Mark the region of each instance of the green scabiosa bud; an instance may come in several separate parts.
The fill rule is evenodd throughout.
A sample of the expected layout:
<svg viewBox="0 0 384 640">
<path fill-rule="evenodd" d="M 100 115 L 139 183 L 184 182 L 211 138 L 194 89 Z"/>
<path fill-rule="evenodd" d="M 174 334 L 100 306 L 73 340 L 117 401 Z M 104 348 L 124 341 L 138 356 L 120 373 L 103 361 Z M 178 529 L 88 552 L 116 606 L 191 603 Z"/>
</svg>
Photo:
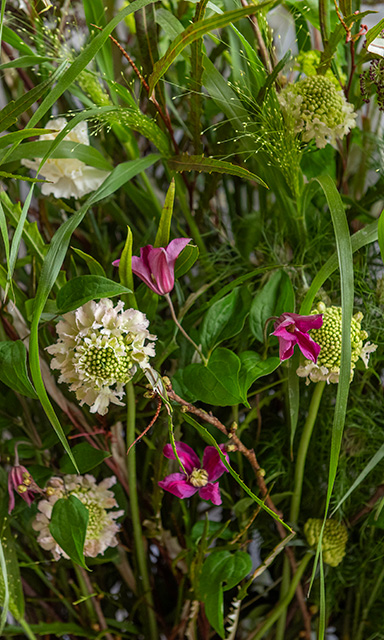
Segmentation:
<svg viewBox="0 0 384 640">
<path fill-rule="evenodd" d="M 327 520 L 325 524 L 322 542 L 322 549 L 323 559 L 325 563 L 333 567 L 339 566 L 346 552 L 346 546 L 348 538 L 347 528 L 344 525 L 333 520 Z M 323 521 L 320 519 L 309 519 L 304 526 L 304 533 L 308 542 L 311 547 L 316 547 L 318 543 Z"/>
<path fill-rule="evenodd" d="M 308 384 L 310 380 L 314 382 L 325 381 L 335 383 L 339 382 L 342 336 L 342 308 L 336 306 L 326 307 L 324 303 L 320 302 L 312 314 L 323 314 L 323 323 L 321 327 L 311 332 L 311 337 L 321 348 L 316 364 L 306 359 L 304 364 L 297 369 L 297 374 L 301 377 L 306 377 Z M 352 317 L 351 326 L 351 381 L 357 360 L 361 358 L 367 368 L 370 353 L 376 350 L 377 345 L 369 343 L 362 344 L 369 335 L 360 327 L 363 314 L 359 312 Z"/>
<path fill-rule="evenodd" d="M 303 142 L 308 142 L 315 138 L 317 148 L 325 147 L 328 142 L 335 143 L 337 137 L 341 138 L 349 132 L 355 125 L 356 115 L 353 111 L 353 106 L 347 102 L 342 91 L 338 91 L 333 81 L 327 77 L 318 75 L 313 75 L 300 80 L 294 84 L 287 85 L 280 93 L 279 100 L 285 119 L 289 122 L 294 120 L 296 133 L 301 135 Z"/>
</svg>

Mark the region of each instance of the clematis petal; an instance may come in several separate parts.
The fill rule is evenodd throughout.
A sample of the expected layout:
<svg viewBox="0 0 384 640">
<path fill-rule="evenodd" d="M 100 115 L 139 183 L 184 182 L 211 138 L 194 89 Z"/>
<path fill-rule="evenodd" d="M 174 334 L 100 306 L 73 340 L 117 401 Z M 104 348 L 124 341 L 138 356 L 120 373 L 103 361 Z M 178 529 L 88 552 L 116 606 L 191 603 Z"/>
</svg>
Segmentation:
<svg viewBox="0 0 384 640">
<path fill-rule="evenodd" d="M 178 455 L 188 474 L 192 473 L 193 469 L 201 467 L 200 461 L 198 457 L 192 448 L 188 445 L 182 442 L 176 442 L 175 444 Z M 166 444 L 163 450 L 163 454 L 169 459 L 176 459 L 171 444 Z"/>
<path fill-rule="evenodd" d="M 305 358 L 310 360 L 316 364 L 321 349 L 320 345 L 315 342 L 307 333 L 303 333 L 295 330 L 295 335 L 297 339 L 297 343 L 299 347 Z"/>
<path fill-rule="evenodd" d="M 157 248 L 152 250 L 148 257 L 148 262 L 152 277 L 156 283 L 156 285 L 162 295 L 170 292 L 174 286 L 174 269 L 169 267 L 166 251 L 164 248 Z"/>
<path fill-rule="evenodd" d="M 213 482 L 220 478 L 223 473 L 228 471 L 221 459 L 218 452 L 214 446 L 209 446 L 205 448 L 203 456 L 203 468 L 208 472 L 208 478 L 209 482 Z M 220 444 L 220 448 L 225 455 L 225 456 L 229 463 L 229 457 L 225 450 L 225 446 Z"/>
<path fill-rule="evenodd" d="M 189 238 L 176 238 L 170 242 L 166 248 L 167 259 L 169 264 L 171 268 L 174 268 L 175 261 L 183 249 L 187 246 L 191 239 Z"/>
<path fill-rule="evenodd" d="M 174 473 L 167 476 L 163 481 L 159 481 L 158 485 L 165 490 L 182 499 L 191 497 L 193 495 L 198 491 L 198 488 L 191 485 L 187 480 L 185 474 L 181 473 Z"/>
<path fill-rule="evenodd" d="M 297 341 L 291 333 L 291 337 L 289 341 L 282 337 L 279 338 L 279 356 L 281 361 L 286 360 L 293 356 L 294 351 L 294 347 Z"/>
<path fill-rule="evenodd" d="M 213 504 L 219 506 L 222 502 L 219 486 L 218 482 L 214 483 L 209 483 L 204 487 L 200 488 L 199 493 L 199 497 L 205 500 L 210 500 Z"/>
<path fill-rule="evenodd" d="M 294 321 L 296 328 L 300 331 L 306 333 L 313 329 L 318 329 L 322 326 L 323 322 L 323 314 L 315 314 L 304 316 L 297 314 L 289 314 Z"/>
</svg>

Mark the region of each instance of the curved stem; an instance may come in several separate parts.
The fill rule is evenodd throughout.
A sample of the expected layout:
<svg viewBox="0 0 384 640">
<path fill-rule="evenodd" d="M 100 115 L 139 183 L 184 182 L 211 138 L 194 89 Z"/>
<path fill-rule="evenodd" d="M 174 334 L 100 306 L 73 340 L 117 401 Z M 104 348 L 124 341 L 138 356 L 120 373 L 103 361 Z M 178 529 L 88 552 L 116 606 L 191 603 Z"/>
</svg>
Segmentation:
<svg viewBox="0 0 384 640">
<path fill-rule="evenodd" d="M 137 563 L 140 580 L 136 581 L 139 589 L 141 584 L 142 592 L 145 598 L 145 608 L 143 617 L 149 634 L 145 636 L 150 640 L 158 640 L 159 637 L 157 627 L 147 563 L 147 559 L 143 541 L 143 537 L 140 518 L 137 490 L 136 475 L 136 452 L 135 447 L 132 447 L 127 463 L 129 491 L 129 498 Z M 135 421 L 136 417 L 135 396 L 134 388 L 131 381 L 126 385 L 127 405 L 127 450 L 135 438 Z"/>
<path fill-rule="evenodd" d="M 207 359 L 202 352 L 200 348 L 192 339 L 186 332 L 181 325 L 177 318 L 173 305 L 173 304 L 170 296 L 168 292 L 164 297 L 165 297 L 169 305 L 173 321 L 184 336 L 193 346 L 199 355 L 202 361 L 206 365 L 207 363 Z"/>
<path fill-rule="evenodd" d="M 21 619 L 17 621 L 19 622 L 25 633 L 26 637 L 27 637 L 31 640 L 37 640 L 36 636 L 34 634 L 31 629 L 29 625 L 26 621 L 25 619 Z"/>
</svg>

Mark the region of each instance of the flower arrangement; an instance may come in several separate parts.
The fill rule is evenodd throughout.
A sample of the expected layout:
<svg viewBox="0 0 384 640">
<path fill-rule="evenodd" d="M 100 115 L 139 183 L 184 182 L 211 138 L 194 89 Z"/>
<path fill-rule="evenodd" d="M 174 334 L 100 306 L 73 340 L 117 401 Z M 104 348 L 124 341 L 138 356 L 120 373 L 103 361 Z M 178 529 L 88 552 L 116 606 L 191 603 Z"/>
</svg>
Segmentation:
<svg viewBox="0 0 384 640">
<path fill-rule="evenodd" d="M 360 3 L 292 3 L 154 0 L 56 3 L 8 1 L 1 14 L 0 235 L 0 637 L 117 640 L 326 640 L 379 638 L 384 627 L 384 571 L 382 566 L 384 425 L 383 402 L 383 77 L 383 22 L 372 6 L 360 13 Z"/>
</svg>

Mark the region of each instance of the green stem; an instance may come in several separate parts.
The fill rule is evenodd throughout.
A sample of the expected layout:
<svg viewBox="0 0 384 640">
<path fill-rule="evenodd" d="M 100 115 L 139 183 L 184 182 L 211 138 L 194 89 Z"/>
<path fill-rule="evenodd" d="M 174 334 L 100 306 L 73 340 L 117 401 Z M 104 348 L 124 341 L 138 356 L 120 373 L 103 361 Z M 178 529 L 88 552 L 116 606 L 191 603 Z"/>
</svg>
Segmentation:
<svg viewBox="0 0 384 640">
<path fill-rule="evenodd" d="M 34 634 L 31 629 L 29 625 L 25 620 L 25 619 L 18 620 L 25 633 L 26 636 L 31 640 L 37 640 L 36 636 Z"/>
<path fill-rule="evenodd" d="M 302 489 L 306 459 L 309 444 L 312 434 L 319 408 L 321 399 L 325 386 L 325 381 L 316 383 L 309 408 L 307 417 L 302 434 L 298 451 L 295 472 L 295 476 L 294 489 L 291 503 L 290 516 L 290 521 L 292 526 L 296 526 L 300 508 Z"/>
<path fill-rule="evenodd" d="M 165 297 L 169 305 L 173 321 L 184 336 L 193 346 L 199 355 L 202 361 L 206 366 L 207 362 L 207 359 L 202 352 L 200 348 L 192 339 L 183 328 L 177 318 L 173 305 L 173 304 L 170 296 L 168 292 L 164 297 Z"/>
<path fill-rule="evenodd" d="M 378 577 L 375 583 L 370 596 L 368 602 L 366 606 L 363 610 L 362 618 L 359 627 L 357 635 L 356 640 L 363 640 L 363 636 L 368 619 L 369 612 L 373 604 L 377 597 L 379 589 L 381 589 L 381 584 L 384 579 L 384 566 Z"/>
<path fill-rule="evenodd" d="M 129 497 L 136 556 L 140 580 L 136 581 L 139 589 L 140 587 L 145 598 L 145 610 L 143 610 L 143 617 L 146 623 L 148 630 L 147 638 L 151 640 L 158 640 L 157 624 L 155 615 L 151 588 L 147 564 L 147 560 L 143 540 L 138 501 L 136 477 L 136 452 L 135 447 L 132 447 L 127 461 L 128 479 L 130 492 Z M 130 382 L 126 385 L 127 403 L 127 450 L 135 438 L 135 426 L 136 418 L 135 395 L 133 384 Z"/>
<path fill-rule="evenodd" d="M 307 553 L 302 560 L 291 582 L 289 589 L 286 594 L 281 600 L 254 635 L 248 637 L 248 640 L 261 640 L 276 621 L 286 610 L 294 595 L 297 587 L 310 560 L 313 556 L 313 552 L 307 552 Z"/>
<path fill-rule="evenodd" d="M 302 433 L 297 456 L 295 471 L 294 489 L 291 502 L 290 514 L 289 521 L 294 528 L 296 527 L 300 509 L 304 474 L 307 452 L 318 412 L 322 395 L 325 387 L 325 381 L 316 383 L 312 397 L 306 421 Z M 281 599 L 283 600 L 290 587 L 290 566 L 287 556 L 284 560 L 283 573 L 280 594 Z M 284 640 L 285 635 L 286 617 L 286 610 L 282 609 L 280 618 L 277 625 L 276 640 Z"/>
</svg>

